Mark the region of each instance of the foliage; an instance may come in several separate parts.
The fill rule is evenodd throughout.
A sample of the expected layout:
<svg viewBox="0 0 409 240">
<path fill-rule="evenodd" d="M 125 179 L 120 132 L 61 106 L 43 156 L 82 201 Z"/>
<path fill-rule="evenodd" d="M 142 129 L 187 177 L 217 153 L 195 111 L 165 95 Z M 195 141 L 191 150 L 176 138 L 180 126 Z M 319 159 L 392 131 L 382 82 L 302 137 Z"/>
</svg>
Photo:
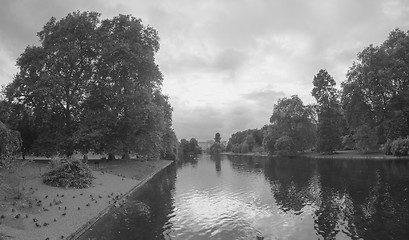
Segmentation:
<svg viewBox="0 0 409 240">
<path fill-rule="evenodd" d="M 271 124 L 267 129 L 264 136 L 264 147 L 270 154 L 274 154 L 275 142 L 276 140 L 283 136 L 289 136 L 293 141 L 295 147 L 295 151 L 303 151 L 314 146 L 315 140 L 315 114 L 314 109 L 310 106 L 305 106 L 298 96 L 295 95 L 290 98 L 279 99 L 277 103 L 274 106 L 273 113 L 270 119 Z"/>
<path fill-rule="evenodd" d="M 254 147 L 252 151 L 252 152 L 256 153 L 261 154 L 265 152 L 264 147 L 260 146 L 256 147 Z"/>
<path fill-rule="evenodd" d="M 342 137 L 342 141 L 341 139 L 342 145 L 344 150 L 350 150 L 355 149 L 355 141 L 353 135 L 354 134 L 348 134 L 343 136 Z"/>
<path fill-rule="evenodd" d="M 249 145 L 245 142 L 244 142 L 240 144 L 234 144 L 231 149 L 232 152 L 235 153 L 248 153 L 250 152 Z"/>
<path fill-rule="evenodd" d="M 210 154 L 217 154 L 221 153 L 225 151 L 225 146 L 222 144 L 218 142 L 216 142 L 213 144 L 212 145 L 209 150 Z"/>
<path fill-rule="evenodd" d="M 241 144 L 240 145 L 240 153 L 246 153 L 250 152 L 250 148 L 248 144 L 245 142 Z"/>
<path fill-rule="evenodd" d="M 239 131 L 233 134 L 232 135 L 229 140 L 228 143 L 226 150 L 229 151 L 234 144 L 241 144 L 245 142 L 250 145 L 250 152 L 254 146 L 261 146 L 263 143 L 263 130 L 261 129 L 250 129 L 243 131 Z"/>
<path fill-rule="evenodd" d="M 286 135 L 281 137 L 275 142 L 275 148 L 277 155 L 284 156 L 290 156 L 295 154 L 296 150 L 296 148 L 292 138 Z"/>
<path fill-rule="evenodd" d="M 181 139 L 181 141 L 179 145 L 179 151 L 184 155 L 192 154 L 196 154 L 201 153 L 202 150 L 198 144 L 198 142 L 195 138 L 191 138 L 189 142 L 185 139 Z"/>
<path fill-rule="evenodd" d="M 253 134 L 249 134 L 246 138 L 245 144 L 246 143 L 249 147 L 249 151 L 252 152 L 253 150 L 253 148 L 255 144 L 255 137 L 254 139 Z"/>
<path fill-rule="evenodd" d="M 382 151 L 383 151 L 385 155 L 392 155 L 392 144 L 393 140 L 392 142 L 389 138 L 382 146 Z"/>
<path fill-rule="evenodd" d="M 155 29 L 143 25 L 141 20 L 128 15 L 121 15 L 108 19 L 101 20 L 98 12 L 74 12 L 59 20 L 51 18 L 39 33 L 40 46 L 28 46 L 16 62 L 20 71 L 5 89 L 6 107 L 11 111 L 8 121 L 22 133 L 24 154 L 30 151 L 38 155 L 52 156 L 58 154 L 70 155 L 75 151 L 85 152 L 125 154 L 138 153 L 154 156 L 174 154 L 176 143 L 171 125 L 172 110 L 167 97 L 161 93 L 162 75 L 155 61 L 154 55 L 159 50 L 159 38 Z"/>
<path fill-rule="evenodd" d="M 396 29 L 391 32 L 386 40 L 379 46 L 370 45 L 360 52 L 357 59 L 350 68 L 347 74 L 347 80 L 342 83 L 343 90 L 342 95 L 343 106 L 348 124 L 351 130 L 365 123 L 370 125 L 370 127 L 377 130 L 378 143 L 383 143 L 388 139 L 395 139 L 400 136 L 405 138 L 409 133 L 409 108 L 407 103 L 409 99 L 409 57 L 409 33 Z"/>
<path fill-rule="evenodd" d="M 377 137 L 376 133 L 373 129 L 372 130 L 368 124 L 366 124 L 359 126 L 356 130 L 355 135 L 354 133 L 355 146 L 358 150 L 365 153 L 376 148 L 377 141 Z"/>
<path fill-rule="evenodd" d="M 325 70 L 321 69 L 318 74 L 314 76 L 313 82 L 313 86 L 312 95 L 316 98 L 317 104 L 318 122 L 317 145 L 317 152 L 333 153 L 341 144 L 340 120 L 342 116 L 340 112 L 340 105 L 338 99 L 338 93 L 334 86 L 336 85 L 335 81 L 329 73 Z"/>
<path fill-rule="evenodd" d="M 68 188 L 70 187 L 75 188 L 85 188 L 90 187 L 94 178 L 90 169 L 88 165 L 79 160 L 74 159 L 72 160 L 66 159 L 62 160 L 60 164 L 57 164 L 57 167 L 52 169 L 51 171 L 43 175 L 43 181 L 44 183 L 52 186 Z"/>
<path fill-rule="evenodd" d="M 218 131 L 215 135 L 214 141 L 216 142 L 214 143 L 220 143 L 221 139 L 220 133 Z"/>
<path fill-rule="evenodd" d="M 4 167 L 6 168 L 10 168 L 15 160 L 16 159 L 16 155 L 19 154 L 21 146 L 21 141 L 19 133 L 15 131 L 9 129 L 5 124 L 0 121 L 0 169 Z"/>
<path fill-rule="evenodd" d="M 398 156 L 408 156 L 409 154 L 409 137 L 403 138 L 399 137 L 401 138 L 395 139 L 397 140 L 392 141 L 390 149 L 390 151 L 393 155 Z"/>
<path fill-rule="evenodd" d="M 331 109 L 327 109 L 323 111 L 319 114 L 318 130 L 317 139 L 317 152 L 323 152 L 329 154 L 333 153 L 336 149 L 340 148 L 341 144 L 341 140 L 340 123 L 339 119 L 343 116 L 335 109 Z"/>
</svg>

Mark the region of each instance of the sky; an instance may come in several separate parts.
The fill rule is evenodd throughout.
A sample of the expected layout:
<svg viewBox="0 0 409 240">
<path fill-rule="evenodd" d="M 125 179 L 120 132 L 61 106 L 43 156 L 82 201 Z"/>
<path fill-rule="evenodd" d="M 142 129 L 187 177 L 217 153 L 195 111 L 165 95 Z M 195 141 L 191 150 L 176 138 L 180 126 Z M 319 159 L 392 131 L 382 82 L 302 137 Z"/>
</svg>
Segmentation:
<svg viewBox="0 0 409 240">
<path fill-rule="evenodd" d="M 313 77 L 322 69 L 326 69 L 336 81 L 339 86 L 359 52 L 371 44 L 380 45 L 396 27 L 406 32 L 409 30 L 409 1 L 405 0 L 220 0 L 112 0 L 108 1 L 96 0 L 1 0 L 0 17 L 0 84 L 4 85 L 10 83 L 18 70 L 15 65 L 16 60 L 28 45 L 39 45 L 37 34 L 53 15 L 58 20 L 75 11 L 96 11 L 101 13 L 101 19 L 111 18 L 120 14 L 128 14 L 141 19 L 144 25 L 148 25 L 158 30 L 161 46 L 156 56 L 156 62 L 164 76 L 162 91 L 169 96 L 173 111 L 173 127 L 179 140 L 194 138 L 200 141 L 213 139 L 216 132 L 220 132 L 222 140 L 228 140 L 232 133 L 252 128 L 260 128 L 268 123 L 275 103 L 281 98 L 298 95 L 306 105 L 315 102 L 311 95 Z"/>
</svg>

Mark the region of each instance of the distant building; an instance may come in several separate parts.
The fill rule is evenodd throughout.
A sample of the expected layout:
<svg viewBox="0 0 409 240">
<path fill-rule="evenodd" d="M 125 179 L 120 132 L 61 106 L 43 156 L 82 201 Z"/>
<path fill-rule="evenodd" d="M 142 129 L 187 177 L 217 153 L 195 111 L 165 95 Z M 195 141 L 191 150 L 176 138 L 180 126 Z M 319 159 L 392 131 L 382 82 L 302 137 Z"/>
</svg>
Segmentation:
<svg viewBox="0 0 409 240">
<path fill-rule="evenodd" d="M 201 147 L 203 151 L 207 151 L 209 148 L 210 150 L 210 148 L 214 142 L 213 140 L 210 140 L 206 141 L 199 141 L 198 143 L 199 147 Z"/>
</svg>

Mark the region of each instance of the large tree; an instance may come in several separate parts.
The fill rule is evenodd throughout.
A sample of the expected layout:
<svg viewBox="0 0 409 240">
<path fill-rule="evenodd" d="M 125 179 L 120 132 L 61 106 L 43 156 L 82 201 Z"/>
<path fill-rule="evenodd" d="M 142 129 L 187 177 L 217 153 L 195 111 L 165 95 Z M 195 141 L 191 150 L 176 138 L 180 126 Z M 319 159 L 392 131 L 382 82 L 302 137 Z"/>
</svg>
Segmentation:
<svg viewBox="0 0 409 240">
<path fill-rule="evenodd" d="M 8 102 L 13 105 L 20 105 L 31 114 L 35 131 L 38 135 L 34 142 L 34 149 L 37 154 L 48 155 L 63 154 L 70 155 L 75 151 L 85 152 L 90 151 L 105 153 L 118 153 L 143 152 L 157 156 L 164 146 L 161 142 L 165 134 L 172 135 L 171 122 L 171 108 L 166 98 L 161 92 L 162 75 L 153 57 L 159 48 L 159 38 L 155 29 L 143 25 L 141 20 L 128 15 L 120 15 L 111 19 L 99 20 L 100 14 L 95 12 L 75 12 L 58 21 L 53 17 L 38 34 L 40 38 L 40 46 L 28 46 L 17 62 L 20 71 L 6 90 Z"/>
<path fill-rule="evenodd" d="M 387 138 L 393 139 L 409 135 L 409 109 L 407 104 L 409 97 L 409 33 L 396 29 L 391 32 L 386 40 L 379 46 L 370 45 L 358 54 L 357 59 L 347 73 L 347 80 L 342 83 L 343 90 L 342 101 L 349 127 L 354 130 L 365 124 L 369 124 L 370 129 L 376 129 L 379 144 L 385 142 Z"/>
<path fill-rule="evenodd" d="M 341 142 L 341 120 L 342 116 L 340 112 L 340 106 L 338 98 L 338 92 L 335 87 L 336 83 L 330 74 L 326 70 L 322 69 L 314 76 L 313 83 L 312 96 L 316 97 L 317 104 L 318 122 L 317 147 L 317 151 L 321 152 L 330 153 L 334 152 L 340 146 Z"/>
<path fill-rule="evenodd" d="M 286 135 L 293 140 L 295 151 L 302 151 L 314 146 L 315 139 L 314 111 L 311 106 L 305 106 L 300 98 L 296 95 L 287 98 L 279 99 L 277 103 L 274 107 L 273 113 L 270 119 L 271 124 L 265 135 L 264 143 L 266 148 L 270 153 L 274 152 L 275 141 L 281 137 Z"/>
</svg>

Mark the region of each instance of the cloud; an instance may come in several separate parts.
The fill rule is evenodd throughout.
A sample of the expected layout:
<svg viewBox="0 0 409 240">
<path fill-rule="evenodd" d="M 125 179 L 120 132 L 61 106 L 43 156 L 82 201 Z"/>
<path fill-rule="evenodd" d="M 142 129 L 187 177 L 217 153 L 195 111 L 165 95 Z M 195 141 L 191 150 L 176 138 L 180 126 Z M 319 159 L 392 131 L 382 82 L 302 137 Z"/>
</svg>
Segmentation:
<svg viewBox="0 0 409 240">
<path fill-rule="evenodd" d="M 96 11 L 102 13 L 102 18 L 110 18 L 119 14 L 129 14 L 142 19 L 144 24 L 156 28 L 159 32 L 161 48 L 155 58 L 164 76 L 163 91 L 169 95 L 174 109 L 174 127 L 179 138 L 213 139 L 216 130 L 227 138 L 234 132 L 250 128 L 260 127 L 267 123 L 274 103 L 280 98 L 297 94 L 306 104 L 314 101 L 310 94 L 314 75 L 321 69 L 326 69 L 338 83 L 342 82 L 357 53 L 370 44 L 379 45 L 387 38 L 389 32 L 398 27 L 405 31 L 409 29 L 409 0 L 313 0 L 309 1 L 299 0 L 277 1 L 226 0 L 220 1 L 183 0 L 165 1 L 161 0 L 143 1 L 114 0 L 110 1 L 90 0 L 57 1 L 53 0 L 4 0 L 0 9 L 0 82 L 4 84 L 11 81 L 11 76 L 17 72 L 14 66 L 15 61 L 28 45 L 38 44 L 37 33 L 52 16 L 59 19 L 74 11 Z"/>
</svg>

